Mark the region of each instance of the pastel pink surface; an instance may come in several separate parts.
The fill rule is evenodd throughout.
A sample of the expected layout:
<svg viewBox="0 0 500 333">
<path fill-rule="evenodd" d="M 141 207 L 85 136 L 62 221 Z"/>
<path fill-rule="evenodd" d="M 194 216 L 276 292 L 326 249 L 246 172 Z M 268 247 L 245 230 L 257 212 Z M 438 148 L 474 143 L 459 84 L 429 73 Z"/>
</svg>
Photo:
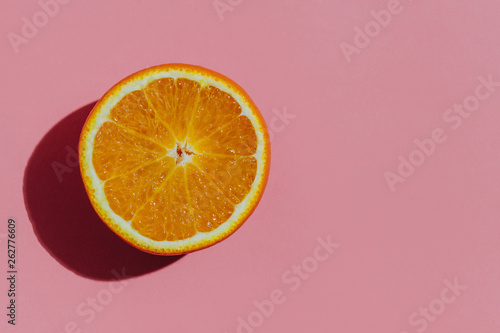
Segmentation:
<svg viewBox="0 0 500 333">
<path fill-rule="evenodd" d="M 1 173 L 0 280 L 0 332 L 238 332 L 262 332 L 496 332 L 500 330 L 500 223 L 499 122 L 500 90 L 497 86 L 456 129 L 444 117 L 446 111 L 475 93 L 481 77 L 500 82 L 500 1 L 443 1 L 403 0 L 387 25 L 372 33 L 369 44 L 351 55 L 349 63 L 340 45 L 354 44 L 355 30 L 375 20 L 370 11 L 386 10 L 394 1 L 347 1 L 153 1 L 146 3 L 112 0 L 93 2 L 73 0 L 63 5 L 15 52 L 8 33 L 22 34 L 23 16 L 31 20 L 42 9 L 39 1 L 2 1 L 0 13 L 1 92 L 2 120 L 0 124 Z M 77 121 L 67 134 L 59 125 L 56 137 L 37 151 L 36 146 L 66 116 L 83 119 L 86 107 L 126 75 L 153 65 L 177 62 L 195 64 L 218 71 L 236 81 L 247 91 L 261 111 L 273 134 L 271 174 L 264 197 L 253 215 L 238 232 L 220 244 L 169 263 L 150 258 L 127 267 L 127 258 L 114 259 L 101 240 L 110 240 L 109 235 L 96 232 L 91 261 L 85 251 L 71 259 L 52 248 L 76 229 L 85 230 L 83 213 L 93 216 L 80 192 L 77 167 L 64 174 L 61 182 L 50 170 L 52 162 L 66 163 L 65 137 L 77 138 Z M 421 165 L 392 191 L 384 175 L 387 171 L 397 174 L 400 155 L 407 159 L 417 147 L 413 141 L 430 138 L 435 128 L 441 128 L 446 138 Z M 14 217 L 17 224 L 17 326 L 7 324 L 7 294 L 7 218 Z M 45 164 L 27 170 L 31 178 L 42 175 L 36 194 L 25 184 L 28 161 L 35 151 Z M 259 304 L 277 290 L 283 293 L 272 314 L 257 314 Z M 67 217 L 67 224 L 45 225 L 43 239 L 34 220 L 42 216 Z M 341 246 L 329 253 L 318 248 L 318 239 L 330 238 Z M 112 278 L 112 270 L 136 275 L 116 282 Z M 456 282 L 467 287 L 453 293 L 448 284 Z M 213 3 L 229 5 L 219 17 Z M 294 265 L 304 265 L 311 272 L 294 273 Z M 98 300 L 96 309 L 87 304 L 94 297 Z M 110 270 L 98 274 L 92 265 Z M 419 311 L 430 307 L 429 318 Z M 37 202 L 52 205 L 44 211 Z M 51 202 L 54 192 L 62 202 Z M 50 143 L 58 144 L 58 150 L 50 149 Z"/>
</svg>

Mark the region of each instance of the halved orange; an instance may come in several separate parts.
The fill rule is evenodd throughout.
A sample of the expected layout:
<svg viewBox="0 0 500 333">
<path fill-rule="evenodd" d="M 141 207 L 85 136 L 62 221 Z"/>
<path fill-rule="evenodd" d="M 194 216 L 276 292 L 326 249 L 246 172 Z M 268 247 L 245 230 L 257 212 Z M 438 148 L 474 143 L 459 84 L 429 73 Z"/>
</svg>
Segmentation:
<svg viewBox="0 0 500 333">
<path fill-rule="evenodd" d="M 83 126 L 79 144 L 79 155 L 82 178 L 91 203 L 105 224 L 125 241 L 146 252 L 166 255 L 190 252 L 210 246 L 228 237 L 244 223 L 256 207 L 264 191 L 270 167 L 270 144 L 266 125 L 256 106 L 242 88 L 221 74 L 198 66 L 179 64 L 168 64 L 145 69 L 129 76 L 111 88 L 97 103 Z"/>
</svg>

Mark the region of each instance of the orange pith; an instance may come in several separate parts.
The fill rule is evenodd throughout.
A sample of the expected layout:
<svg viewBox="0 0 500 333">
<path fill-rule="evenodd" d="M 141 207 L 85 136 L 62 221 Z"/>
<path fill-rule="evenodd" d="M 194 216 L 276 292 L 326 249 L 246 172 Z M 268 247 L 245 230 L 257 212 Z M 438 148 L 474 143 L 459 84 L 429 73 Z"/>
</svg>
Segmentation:
<svg viewBox="0 0 500 333">
<path fill-rule="evenodd" d="M 248 218 L 260 199 L 266 183 L 269 167 L 269 142 L 265 124 L 258 110 L 245 92 L 232 81 L 214 72 L 191 65 L 172 64 L 154 67 L 136 73 L 117 84 L 97 103 L 83 128 L 80 143 L 80 163 L 85 186 L 94 207 L 105 223 L 123 239 L 144 251 L 160 254 L 184 253 L 210 246 L 230 235 Z"/>
</svg>

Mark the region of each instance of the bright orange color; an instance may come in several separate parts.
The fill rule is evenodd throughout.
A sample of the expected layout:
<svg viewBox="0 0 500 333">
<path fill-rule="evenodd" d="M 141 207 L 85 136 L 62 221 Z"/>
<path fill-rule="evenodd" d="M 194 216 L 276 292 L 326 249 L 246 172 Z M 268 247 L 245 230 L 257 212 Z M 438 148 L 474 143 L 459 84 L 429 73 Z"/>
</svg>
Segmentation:
<svg viewBox="0 0 500 333">
<path fill-rule="evenodd" d="M 248 218 L 260 200 L 267 181 L 270 162 L 269 138 L 263 118 L 250 98 L 236 83 L 217 73 L 200 67 L 180 64 L 170 64 L 145 69 L 126 78 L 110 89 L 94 107 L 82 130 L 79 149 L 81 170 L 85 186 L 92 204 L 104 222 L 123 239 L 139 249 L 155 254 L 175 254 L 189 252 L 210 246 L 229 236 Z"/>
</svg>

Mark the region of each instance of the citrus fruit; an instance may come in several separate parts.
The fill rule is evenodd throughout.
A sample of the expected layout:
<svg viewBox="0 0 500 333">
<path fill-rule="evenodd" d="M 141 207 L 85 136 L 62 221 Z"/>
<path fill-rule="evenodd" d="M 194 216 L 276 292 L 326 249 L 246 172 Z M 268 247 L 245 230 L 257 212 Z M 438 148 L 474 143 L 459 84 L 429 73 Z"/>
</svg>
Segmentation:
<svg viewBox="0 0 500 333">
<path fill-rule="evenodd" d="M 84 184 L 92 205 L 105 224 L 125 241 L 146 252 L 167 255 L 186 253 L 204 248 L 223 240 L 239 228 L 254 210 L 264 191 L 270 167 L 270 145 L 266 125 L 258 109 L 244 90 L 231 80 L 216 72 L 197 66 L 181 64 L 168 64 L 148 68 L 131 75 L 113 86 L 97 103 L 89 115 L 83 127 L 79 143 L 80 168 Z"/>
</svg>

